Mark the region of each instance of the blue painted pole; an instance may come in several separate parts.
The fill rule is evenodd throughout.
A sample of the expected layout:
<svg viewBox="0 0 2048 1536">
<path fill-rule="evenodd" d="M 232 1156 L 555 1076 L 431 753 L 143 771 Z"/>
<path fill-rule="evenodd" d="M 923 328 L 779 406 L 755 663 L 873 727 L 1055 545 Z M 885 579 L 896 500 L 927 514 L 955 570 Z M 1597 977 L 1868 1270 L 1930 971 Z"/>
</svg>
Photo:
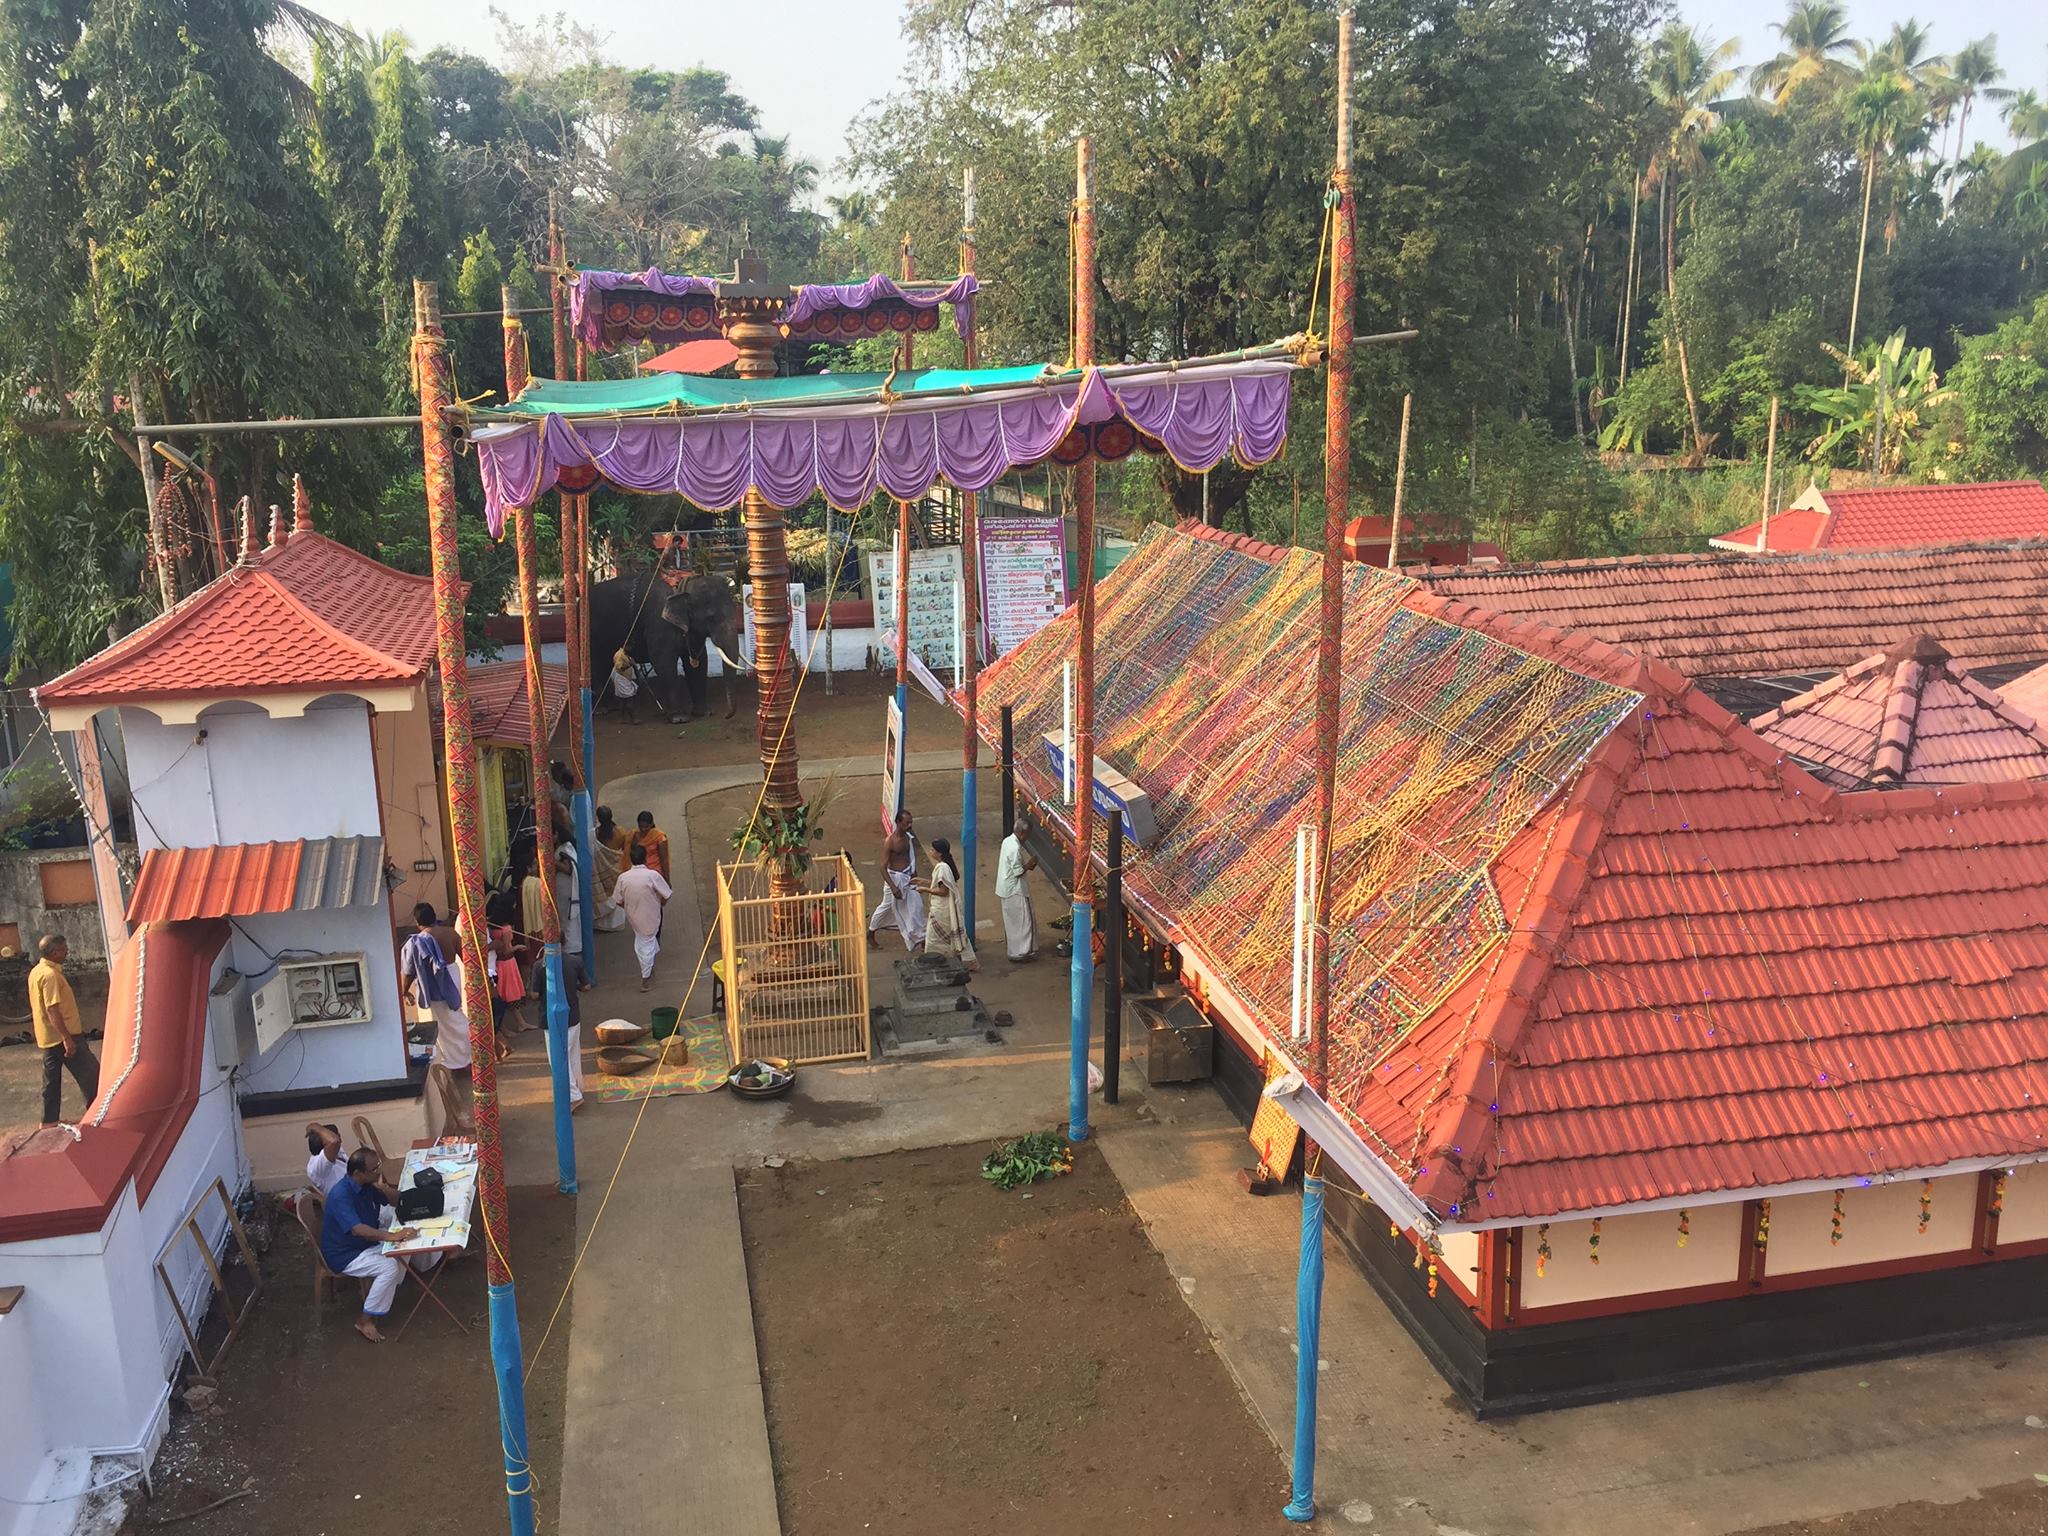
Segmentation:
<svg viewBox="0 0 2048 1536">
<path fill-rule="evenodd" d="M 1301 1237 L 1297 1292 L 1297 1340 L 1299 1348 L 1291 1499 L 1282 1512 L 1290 1522 L 1306 1524 L 1314 1519 L 1316 1511 L 1313 1496 L 1319 1368 L 1320 1313 L 1324 1274 L 1323 1237 L 1324 1180 L 1318 1175 L 1305 1175 L 1303 1184 Z"/>
<path fill-rule="evenodd" d="M 569 1051 L 574 1048 L 569 1037 L 569 1013 L 561 945 L 550 941 L 544 948 L 547 1041 L 552 1087 L 558 1167 L 558 1191 L 573 1195 L 578 1191 L 569 1071 Z"/>
<path fill-rule="evenodd" d="M 593 693 L 587 684 L 580 689 L 582 725 L 582 737 L 580 745 L 585 792 L 594 792 L 594 748 Z"/>
<path fill-rule="evenodd" d="M 975 875 L 976 865 L 978 800 L 976 767 L 968 766 L 963 769 L 963 805 L 960 843 L 964 925 L 971 942 L 979 943 L 976 921 L 976 892 Z"/>
<path fill-rule="evenodd" d="M 534 1483 L 529 1458 L 523 1382 L 523 1353 L 513 1283 L 489 1285 L 488 1306 L 492 1362 L 499 1401 L 503 1460 L 512 1536 L 534 1536 L 536 1528 L 533 1493 Z"/>
<path fill-rule="evenodd" d="M 1085 894 L 1077 894 L 1072 907 L 1072 929 L 1070 1069 L 1069 1140 L 1076 1143 L 1087 1139 L 1090 1130 L 1087 1075 L 1091 1027 L 1093 980 L 1092 937 L 1092 902 Z"/>
<path fill-rule="evenodd" d="M 592 795 L 587 787 L 573 792 L 572 815 L 577 849 L 580 917 L 579 922 L 582 964 L 586 976 L 594 985 L 596 978 L 594 936 L 594 884 Z M 586 768 L 585 785 L 589 782 Z"/>
</svg>

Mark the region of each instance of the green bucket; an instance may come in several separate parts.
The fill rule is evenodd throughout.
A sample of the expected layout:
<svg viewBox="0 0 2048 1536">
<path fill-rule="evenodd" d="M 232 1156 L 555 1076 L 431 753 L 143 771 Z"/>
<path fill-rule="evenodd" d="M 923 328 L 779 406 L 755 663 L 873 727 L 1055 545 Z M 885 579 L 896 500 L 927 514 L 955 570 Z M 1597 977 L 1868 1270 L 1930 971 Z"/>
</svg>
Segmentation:
<svg viewBox="0 0 2048 1536">
<path fill-rule="evenodd" d="M 655 1040 L 665 1040 L 673 1034 L 677 1026 L 679 1015 L 679 1009 L 674 1007 L 656 1007 L 650 1013 L 651 1035 Z"/>
</svg>

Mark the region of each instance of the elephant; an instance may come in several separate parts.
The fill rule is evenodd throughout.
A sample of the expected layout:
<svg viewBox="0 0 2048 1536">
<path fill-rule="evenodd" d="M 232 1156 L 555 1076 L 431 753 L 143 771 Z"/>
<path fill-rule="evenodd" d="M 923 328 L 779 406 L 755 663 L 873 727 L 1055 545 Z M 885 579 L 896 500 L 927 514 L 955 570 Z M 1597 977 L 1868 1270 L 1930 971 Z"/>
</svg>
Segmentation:
<svg viewBox="0 0 2048 1536">
<path fill-rule="evenodd" d="M 683 674 L 689 716 L 708 715 L 707 646 L 717 650 L 724 666 L 728 719 L 736 710 L 730 679 L 739 668 L 740 611 L 737 591 L 727 575 L 705 572 L 693 573 L 671 589 L 656 572 L 638 572 L 591 584 L 588 596 L 592 679 L 604 677 L 616 652 L 623 647 L 637 660 L 651 662 L 655 675 L 651 689 L 657 706 L 673 722 L 684 719 L 683 698 L 676 693 L 677 673 Z"/>
</svg>

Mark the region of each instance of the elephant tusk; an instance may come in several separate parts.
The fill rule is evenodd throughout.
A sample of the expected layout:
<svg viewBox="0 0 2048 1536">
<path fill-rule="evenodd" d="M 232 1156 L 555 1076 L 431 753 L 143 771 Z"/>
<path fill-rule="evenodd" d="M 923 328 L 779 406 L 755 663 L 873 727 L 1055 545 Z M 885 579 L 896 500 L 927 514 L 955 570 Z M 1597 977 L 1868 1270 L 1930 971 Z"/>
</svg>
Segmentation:
<svg viewBox="0 0 2048 1536">
<path fill-rule="evenodd" d="M 714 642 L 707 642 L 726 668 L 735 673 L 744 673 L 747 669 L 738 661 L 726 653 Z"/>
</svg>

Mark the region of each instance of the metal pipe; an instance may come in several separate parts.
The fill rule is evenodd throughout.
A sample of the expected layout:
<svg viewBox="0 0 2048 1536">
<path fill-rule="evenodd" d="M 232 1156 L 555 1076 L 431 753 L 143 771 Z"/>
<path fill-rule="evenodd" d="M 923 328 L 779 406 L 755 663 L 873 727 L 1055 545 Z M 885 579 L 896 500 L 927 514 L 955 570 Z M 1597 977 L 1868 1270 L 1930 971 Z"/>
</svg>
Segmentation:
<svg viewBox="0 0 2048 1536">
<path fill-rule="evenodd" d="M 1315 1410 L 1319 1372 L 1320 1312 L 1324 1273 L 1323 1232 L 1324 1181 L 1318 1173 L 1306 1173 L 1303 1182 L 1300 1241 L 1297 1278 L 1297 1356 L 1296 1415 L 1290 1500 L 1282 1512 L 1291 1523 L 1306 1524 L 1315 1518 L 1313 1489 L 1316 1442 Z M 1316 1161 L 1314 1143 L 1304 1136 L 1305 1169 Z"/>
<path fill-rule="evenodd" d="M 1390 535 L 1387 569 L 1395 569 L 1399 562 L 1399 548 L 1412 401 L 1412 393 L 1405 393 L 1403 399 L 1397 454 L 1397 468 L 1390 522 Z"/>
<path fill-rule="evenodd" d="M 1000 711 L 1001 729 L 1001 749 L 1000 763 L 1002 800 L 1001 811 L 1001 827 L 1005 840 L 1015 831 L 1015 799 L 1013 709 L 1011 705 L 1003 704 Z"/>
<path fill-rule="evenodd" d="M 1105 936 L 1103 1097 L 1106 1105 L 1118 1103 L 1121 1045 L 1124 915 L 1122 889 L 1124 829 L 1121 814 L 1107 817 L 1107 855 L 1103 927 Z"/>
<path fill-rule="evenodd" d="M 423 420 L 417 415 L 403 416 L 369 416 L 156 424 L 137 424 L 133 435 L 146 439 L 167 437 L 273 433 L 298 431 L 388 428 L 420 430 Z"/>
</svg>

